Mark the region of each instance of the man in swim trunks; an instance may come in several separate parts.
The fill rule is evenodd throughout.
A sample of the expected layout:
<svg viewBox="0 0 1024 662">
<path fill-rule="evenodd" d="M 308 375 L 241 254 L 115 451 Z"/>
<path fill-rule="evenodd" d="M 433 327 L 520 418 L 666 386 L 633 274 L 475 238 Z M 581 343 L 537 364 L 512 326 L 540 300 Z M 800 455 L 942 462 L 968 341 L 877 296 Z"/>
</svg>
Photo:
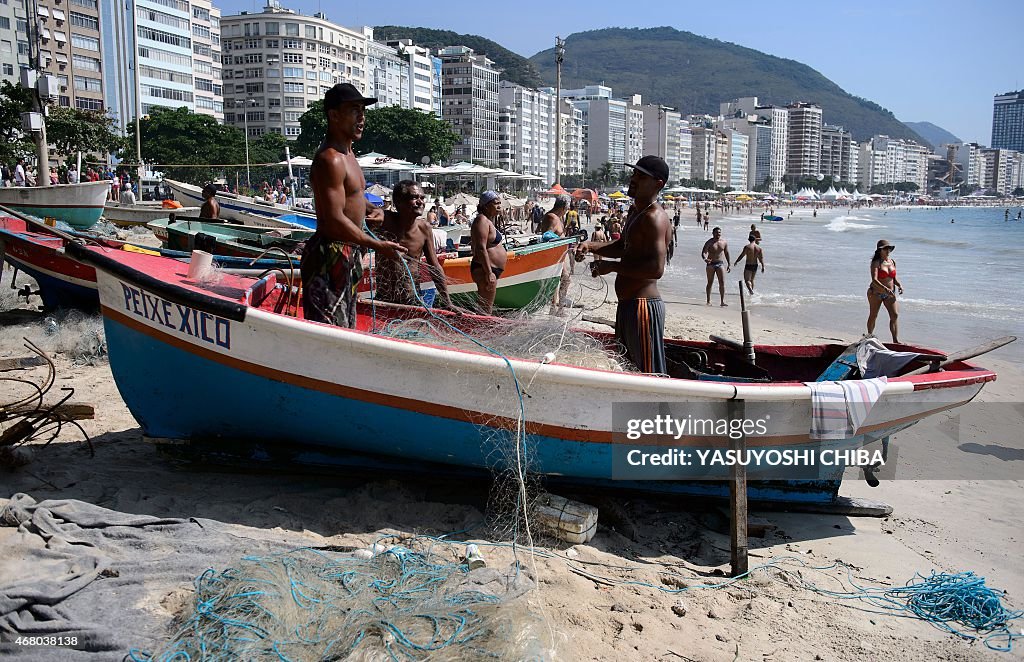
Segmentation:
<svg viewBox="0 0 1024 662">
<path fill-rule="evenodd" d="M 375 98 L 366 98 L 350 83 L 339 83 L 326 92 L 323 105 L 328 121 L 327 134 L 312 161 L 310 179 L 316 201 L 317 229 L 306 243 L 301 262 L 304 315 L 306 319 L 354 329 L 356 322 L 356 293 L 362 273 L 362 251 L 367 248 L 377 251 L 378 257 L 396 259 L 408 250 L 399 243 L 377 240 L 362 230 L 369 204 L 364 195 L 365 180 L 351 145 L 362 136 L 365 123 L 365 107 L 377 102 Z"/>
<path fill-rule="evenodd" d="M 552 232 L 561 238 L 566 236 L 566 219 L 570 213 L 569 196 L 565 195 L 558 195 L 555 200 L 554 206 L 544 217 L 541 224 L 540 233 Z M 550 314 L 560 314 L 563 306 L 570 305 L 567 295 L 571 280 L 570 267 L 568 263 L 568 255 L 562 262 L 562 269 L 558 291 L 552 301 Z"/>
<path fill-rule="evenodd" d="M 656 284 L 664 272 L 668 245 L 671 239 L 672 227 L 668 214 L 656 201 L 659 193 L 669 179 L 669 167 L 661 157 L 650 155 L 642 158 L 634 165 L 627 165 L 634 169 L 629 183 L 628 194 L 634 201 L 622 230 L 621 238 L 608 243 L 584 242 L 576 249 L 580 255 L 588 251 L 605 259 L 590 263 L 593 277 L 616 272 L 615 289 L 618 300 L 615 329 L 617 341 L 622 345 L 626 356 L 642 373 L 667 374 L 664 343 L 665 308 Z"/>
<path fill-rule="evenodd" d="M 758 269 L 758 262 L 760 262 L 761 272 L 764 273 L 763 249 L 757 244 L 758 238 L 752 231 L 748 238 L 748 243 L 743 249 L 734 264 L 737 264 L 746 257 L 744 272 L 744 282 L 750 294 L 754 294 L 754 282 Z"/>
<path fill-rule="evenodd" d="M 704 244 L 701 256 L 706 264 L 707 284 L 706 289 L 707 305 L 711 305 L 711 289 L 717 274 L 719 284 L 721 307 L 726 307 L 725 296 L 726 287 L 724 278 L 726 273 L 731 271 L 731 260 L 728 250 L 727 242 L 721 237 L 722 232 L 720 227 L 715 227 L 712 232 L 712 237 Z"/>
<path fill-rule="evenodd" d="M 382 239 L 394 240 L 406 248 L 408 255 L 400 255 L 394 260 L 380 256 L 376 263 L 376 300 L 415 306 L 420 306 L 421 296 L 419 290 L 421 270 L 424 265 L 437 290 L 439 307 L 452 308 L 447 290 L 445 275 L 437 257 L 433 229 L 423 215 L 425 204 L 425 194 L 413 180 L 402 180 L 393 189 L 393 200 L 397 211 L 385 211 L 379 234 Z M 425 265 L 420 260 L 425 256 L 427 261 Z"/>
</svg>

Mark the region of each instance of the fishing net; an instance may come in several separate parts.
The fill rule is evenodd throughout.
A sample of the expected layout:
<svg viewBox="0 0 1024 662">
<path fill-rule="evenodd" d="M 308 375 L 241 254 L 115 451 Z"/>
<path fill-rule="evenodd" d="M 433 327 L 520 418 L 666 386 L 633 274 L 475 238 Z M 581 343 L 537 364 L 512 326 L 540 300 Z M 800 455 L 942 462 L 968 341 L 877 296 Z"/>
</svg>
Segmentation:
<svg viewBox="0 0 1024 662">
<path fill-rule="evenodd" d="M 76 365 L 97 365 L 107 359 L 107 348 L 102 319 L 99 315 L 89 315 L 77 310 L 68 310 L 60 309 L 44 319 L 42 323 L 43 337 L 40 341 L 41 346 L 51 353 L 63 354 Z"/>
<path fill-rule="evenodd" d="M 637 371 L 608 334 L 598 334 L 574 328 L 585 313 L 605 303 L 608 293 L 605 282 L 588 277 L 573 276 L 563 293 L 569 305 L 556 308 L 554 316 L 550 313 L 554 289 L 543 290 L 521 310 L 501 311 L 501 315 L 483 318 L 456 318 L 438 315 L 422 307 L 374 325 L 376 332 L 382 335 L 425 343 L 433 346 L 486 354 L 504 359 L 519 359 L 534 363 L 537 367 L 517 370 L 506 360 L 507 369 L 496 375 L 496 384 L 484 409 L 486 418 L 480 420 L 481 412 L 472 412 L 479 424 L 481 448 L 493 473 L 487 508 L 491 536 L 533 547 L 540 533 L 531 523 L 543 490 L 536 466 L 536 438 L 527 433 L 526 423 L 530 418 L 530 388 L 542 365 L 551 363 L 621 372 Z"/>
<path fill-rule="evenodd" d="M 188 659 L 361 660 L 513 660 L 549 658 L 543 624 L 531 613 L 525 594 L 535 584 L 524 567 L 514 564 L 502 571 L 481 566 L 472 570 L 443 552 L 375 547 L 346 555 L 306 548 L 268 557 L 246 557 L 237 567 L 218 572 L 209 569 L 195 581 L 195 595 L 191 609 L 180 618 L 180 629 L 170 642 L 154 653 L 131 651 L 131 660 L 164 661 Z"/>
</svg>

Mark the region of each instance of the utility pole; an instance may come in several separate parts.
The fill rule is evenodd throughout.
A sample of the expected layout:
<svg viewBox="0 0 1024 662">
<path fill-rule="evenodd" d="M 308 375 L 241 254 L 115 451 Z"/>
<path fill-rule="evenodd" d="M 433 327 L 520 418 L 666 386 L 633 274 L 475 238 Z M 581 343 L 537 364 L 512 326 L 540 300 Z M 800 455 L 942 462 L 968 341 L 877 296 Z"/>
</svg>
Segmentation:
<svg viewBox="0 0 1024 662">
<path fill-rule="evenodd" d="M 556 36 L 556 135 L 555 158 L 555 185 L 560 184 L 561 150 L 561 100 L 560 96 L 561 82 L 561 68 L 564 58 L 565 51 L 564 42 L 559 36 Z"/>
<path fill-rule="evenodd" d="M 142 191 L 142 180 L 145 176 L 145 169 L 141 152 L 141 137 L 140 120 L 142 107 L 141 102 L 141 95 L 140 74 L 138 69 L 139 57 L 139 42 L 138 15 L 135 0 L 131 1 L 132 18 L 131 22 L 134 59 L 132 63 L 135 106 L 135 138 L 136 154 L 138 162 L 137 177 L 140 195 Z"/>
</svg>

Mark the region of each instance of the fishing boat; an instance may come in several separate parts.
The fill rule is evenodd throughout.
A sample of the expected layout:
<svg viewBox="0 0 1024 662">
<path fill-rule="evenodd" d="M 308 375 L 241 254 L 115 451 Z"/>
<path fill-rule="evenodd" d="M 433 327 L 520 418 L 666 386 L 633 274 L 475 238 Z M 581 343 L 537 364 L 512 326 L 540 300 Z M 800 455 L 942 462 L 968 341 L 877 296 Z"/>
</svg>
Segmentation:
<svg viewBox="0 0 1024 662">
<path fill-rule="evenodd" d="M 31 187 L 0 187 L 0 204 L 39 218 L 53 218 L 64 222 L 77 229 L 86 229 L 94 225 L 103 214 L 105 201 L 110 190 L 110 182 L 102 180 L 97 182 Z"/>
<path fill-rule="evenodd" d="M 65 233 L 22 219 L 0 215 L 0 264 L 6 263 L 33 278 L 38 286 L 38 293 L 45 309 L 72 308 L 94 311 L 99 305 L 95 269 L 68 256 L 63 250 L 69 241 L 80 241 L 115 250 L 142 252 L 171 258 L 186 266 L 191 258 L 190 253 L 143 246 L 127 242 L 80 233 Z M 214 256 L 213 264 L 227 273 L 256 276 L 270 269 L 278 269 L 289 273 L 291 268 L 286 260 L 265 259 L 254 262 L 246 258 Z"/>
<path fill-rule="evenodd" d="M 425 470 L 434 467 L 479 471 L 516 465 L 516 457 L 527 456 L 527 469 L 540 475 L 607 485 L 630 453 L 662 454 L 701 446 L 728 447 L 733 438 L 721 431 L 634 440 L 625 421 L 612 419 L 622 404 L 663 411 L 702 409 L 710 418 L 732 420 L 741 402 L 749 413 L 758 404 L 771 416 L 770 430 L 745 439 L 748 448 L 816 448 L 810 434 L 813 389 L 808 385 L 844 352 L 839 345 L 755 346 L 769 380 L 669 378 L 560 364 L 559 359 L 504 356 L 483 347 L 467 350 L 448 347 L 419 336 L 396 337 L 375 333 L 407 314 L 407 309 L 379 304 L 362 307 L 356 330 L 302 320 L 301 306 L 273 274 L 257 280 L 228 276 L 214 287 L 189 278 L 176 262 L 159 257 L 69 244 L 67 250 L 77 259 L 96 268 L 112 373 L 125 402 L 147 436 L 204 441 L 217 448 L 243 441 L 276 467 L 285 462 L 321 462 L 325 455 L 380 458 Z M 893 377 L 881 386 L 878 399 L 856 433 L 833 443 L 850 448 L 890 436 L 923 418 L 970 401 L 996 374 L 959 360 L 934 373 Z M 749 498 L 821 504 L 835 502 L 845 463 L 838 465 L 818 464 L 814 478 L 749 483 Z M 685 467 L 654 467 L 658 480 L 620 480 L 621 487 L 710 496 L 729 493 L 721 481 L 691 479 Z M 708 366 L 735 364 L 740 353 L 718 344 L 666 340 L 669 356 L 704 352 Z M 490 321 L 486 318 L 437 314 L 428 323 L 455 325 L 469 333 Z M 729 468 L 702 467 L 704 478 L 726 478 Z M 590 332 L 593 338 L 611 344 L 612 335 Z M 516 435 L 521 421 L 526 437 Z"/>
<path fill-rule="evenodd" d="M 500 309 L 517 310 L 541 303 L 547 305 L 558 286 L 566 253 L 576 240 L 571 238 L 554 241 L 508 248 L 508 257 L 505 270 L 498 279 L 494 306 Z M 470 275 L 471 257 L 460 257 L 450 254 L 439 254 L 438 258 L 445 275 L 449 295 L 455 305 L 473 309 L 476 305 L 477 286 Z M 367 299 L 374 296 L 375 264 L 372 256 L 368 259 L 359 289 L 360 295 Z M 421 266 L 419 278 L 424 301 L 429 305 L 434 303 L 435 287 L 424 262 Z"/>
<path fill-rule="evenodd" d="M 151 222 L 169 218 L 172 214 L 176 216 L 198 216 L 201 207 L 165 208 L 161 202 L 142 202 L 131 205 L 127 205 L 111 201 L 104 205 L 103 218 L 109 222 L 119 227 L 131 227 L 144 226 Z"/>
<path fill-rule="evenodd" d="M 198 249 L 217 255 L 245 257 L 253 258 L 260 256 L 273 246 L 287 253 L 294 253 L 301 242 L 308 240 L 313 234 L 309 230 L 254 228 L 243 229 L 234 225 L 175 218 L 177 220 L 160 225 L 167 234 L 165 245 L 168 249 L 189 252 Z"/>
<path fill-rule="evenodd" d="M 254 198 L 245 197 L 219 190 L 216 195 L 223 218 L 250 225 L 252 216 L 273 219 L 285 220 L 291 225 L 296 225 L 311 230 L 316 230 L 316 217 L 314 212 L 300 208 L 272 203 Z M 204 201 L 201 187 L 170 179 L 162 180 L 174 193 L 177 200 L 183 204 L 201 206 Z"/>
</svg>

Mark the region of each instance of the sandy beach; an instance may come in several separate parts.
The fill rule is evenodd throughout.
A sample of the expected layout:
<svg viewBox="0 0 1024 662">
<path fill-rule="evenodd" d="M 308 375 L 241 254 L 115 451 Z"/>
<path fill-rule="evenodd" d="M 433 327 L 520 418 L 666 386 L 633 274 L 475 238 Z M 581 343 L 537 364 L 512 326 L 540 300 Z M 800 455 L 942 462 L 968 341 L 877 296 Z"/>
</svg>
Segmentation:
<svg viewBox="0 0 1024 662">
<path fill-rule="evenodd" d="M 769 566 L 721 589 L 698 586 L 725 582 L 729 567 L 729 536 L 712 504 L 614 493 L 561 492 L 566 497 L 614 503 L 615 517 L 602 516 L 595 539 L 579 546 L 542 539 L 537 554 L 492 543 L 484 526 L 488 485 L 366 473 L 333 476 L 280 470 L 253 472 L 205 466 L 172 457 L 146 438 L 121 399 L 104 358 L 83 365 L 70 351 L 81 331 L 100 328 L 95 320 L 69 325 L 56 335 L 47 335 L 42 315 L 12 297 L 6 268 L 0 305 L 0 359 L 27 356 L 22 337 L 28 337 L 55 358 L 58 388 L 75 388 L 74 401 L 92 404 L 96 418 L 80 422 L 91 438 L 95 457 L 70 426 L 48 447 L 35 443 L 30 463 L 14 469 L 0 467 L 0 508 L 21 492 L 37 502 L 75 500 L 125 514 L 214 522 L 234 543 L 210 547 L 193 567 L 150 576 L 144 586 L 132 585 L 130 573 L 122 566 L 117 580 L 101 579 L 83 588 L 78 599 L 124 590 L 118 610 L 98 610 L 91 618 L 118 631 L 109 649 L 92 657 L 63 648 L 33 648 L 12 644 L 12 635 L 0 626 L 0 653 L 20 659 L 121 659 L 131 648 L 154 651 L 175 632 L 175 620 L 191 603 L 194 579 L 211 566 L 219 570 L 271 544 L 339 549 L 368 546 L 382 539 L 458 558 L 465 544 L 432 543 L 426 537 L 471 529 L 452 539 L 478 542 L 489 567 L 505 568 L 518 557 L 536 576 L 536 589 L 525 596 L 531 615 L 541 620 L 545 655 L 564 660 L 957 660 L 1021 658 L 1024 650 L 1020 642 L 1009 655 L 991 651 L 979 641 L 967 641 L 919 619 L 865 611 L 870 606 L 808 589 L 806 582 L 828 591 L 849 590 L 852 581 L 864 586 L 901 586 L 917 573 L 974 571 L 990 586 L 1006 590 L 1005 607 L 1024 609 L 1020 508 L 1024 500 L 1024 408 L 1017 403 L 1024 386 L 1024 369 L 993 354 L 974 360 L 1000 375 L 980 393 L 975 412 L 951 412 L 932 417 L 897 436 L 900 452 L 896 478 L 873 488 L 851 473 L 840 493 L 885 502 L 894 508 L 889 518 L 868 518 L 772 511 L 754 512 L 765 524 L 765 537 L 751 538 L 751 566 Z M 740 338 L 739 308 L 705 307 L 702 285 L 695 285 L 693 298 L 676 298 L 669 306 L 668 334 L 675 337 L 706 339 L 710 333 Z M 751 326 L 759 344 L 854 342 L 863 330 L 814 328 L 758 319 L 755 313 Z M 614 319 L 613 303 L 598 306 L 604 292 L 587 290 L 587 316 Z M 136 545 L 158 563 L 176 552 L 167 546 L 149 548 L 142 537 Z M 20 530 L 8 522 L 0 528 L 0 551 L 13 544 Z M 39 367 L 0 375 L 39 381 L 46 372 Z M 10 401 L 18 386 L 0 381 L 0 402 Z M 16 571 L 9 556 L 0 563 L 0 580 Z M 1011 630 L 1021 635 L 1021 620 Z"/>
</svg>

